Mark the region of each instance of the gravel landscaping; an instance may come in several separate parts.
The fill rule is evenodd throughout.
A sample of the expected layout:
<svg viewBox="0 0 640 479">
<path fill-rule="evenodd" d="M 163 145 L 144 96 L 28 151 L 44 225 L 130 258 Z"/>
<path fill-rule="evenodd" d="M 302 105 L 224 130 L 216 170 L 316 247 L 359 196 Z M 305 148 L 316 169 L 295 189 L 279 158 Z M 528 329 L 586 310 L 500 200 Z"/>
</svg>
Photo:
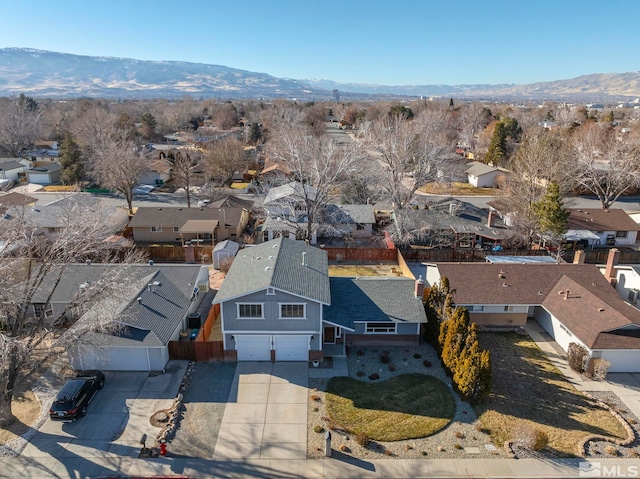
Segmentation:
<svg viewBox="0 0 640 479">
<path fill-rule="evenodd" d="M 366 447 L 360 446 L 352 435 L 337 428 L 332 431 L 332 447 L 334 454 L 341 453 L 361 459 L 402 458 L 430 458 L 434 459 L 475 458 L 491 458 L 506 457 L 503 449 L 494 447 L 489 436 L 476 428 L 477 418 L 469 404 L 463 401 L 452 391 L 456 404 L 456 410 L 452 422 L 440 432 L 425 438 L 388 442 L 371 441 Z M 429 375 L 439 379 L 450 387 L 450 381 L 442 368 L 435 352 L 429 344 L 413 347 L 351 348 L 347 357 L 349 376 L 355 379 L 371 383 L 381 382 L 399 375 L 413 373 Z M 309 379 L 308 431 L 308 458 L 324 457 L 324 445 L 325 431 L 330 426 L 326 412 L 325 392 L 328 380 L 321 379 L 317 380 Z M 381 359 L 382 354 L 388 355 L 390 360 L 386 363 L 386 358 Z"/>
<path fill-rule="evenodd" d="M 197 362 L 184 395 L 182 413 L 175 436 L 168 444 L 169 453 L 173 457 L 186 457 L 208 459 L 212 459 L 219 431 L 235 372 L 235 364 L 225 363 L 211 363 Z"/>
</svg>

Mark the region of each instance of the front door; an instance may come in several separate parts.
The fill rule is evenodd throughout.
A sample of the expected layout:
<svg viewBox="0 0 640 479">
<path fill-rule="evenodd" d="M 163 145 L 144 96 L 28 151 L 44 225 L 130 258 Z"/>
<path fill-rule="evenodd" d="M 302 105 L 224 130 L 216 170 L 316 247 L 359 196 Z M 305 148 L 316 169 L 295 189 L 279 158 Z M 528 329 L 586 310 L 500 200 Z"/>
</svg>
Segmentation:
<svg viewBox="0 0 640 479">
<path fill-rule="evenodd" d="M 324 343 L 333 344 L 335 344 L 336 335 L 335 332 L 335 327 L 331 326 L 327 326 L 329 327 L 324 327 L 323 335 L 324 339 Z"/>
</svg>

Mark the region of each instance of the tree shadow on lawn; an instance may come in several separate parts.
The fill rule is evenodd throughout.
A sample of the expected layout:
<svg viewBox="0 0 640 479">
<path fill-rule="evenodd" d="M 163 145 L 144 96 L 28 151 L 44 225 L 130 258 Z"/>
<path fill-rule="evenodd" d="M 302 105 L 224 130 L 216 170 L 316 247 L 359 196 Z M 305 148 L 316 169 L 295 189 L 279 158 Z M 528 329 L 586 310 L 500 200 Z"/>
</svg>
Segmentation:
<svg viewBox="0 0 640 479">
<path fill-rule="evenodd" d="M 574 388 L 554 366 L 530 338 L 512 333 L 480 333 L 480 346 L 491 351 L 492 369 L 492 392 L 486 400 L 474 408 L 484 427 L 494 412 L 502 416 L 499 420 L 493 420 L 494 429 L 491 434 L 501 440 L 511 439 L 509 428 L 518 420 L 527 420 L 549 428 L 550 448 L 554 448 L 554 437 L 575 435 L 576 441 L 588 434 L 622 437 L 622 427 L 611 414 Z M 565 454 L 569 453 L 560 449 Z"/>
</svg>

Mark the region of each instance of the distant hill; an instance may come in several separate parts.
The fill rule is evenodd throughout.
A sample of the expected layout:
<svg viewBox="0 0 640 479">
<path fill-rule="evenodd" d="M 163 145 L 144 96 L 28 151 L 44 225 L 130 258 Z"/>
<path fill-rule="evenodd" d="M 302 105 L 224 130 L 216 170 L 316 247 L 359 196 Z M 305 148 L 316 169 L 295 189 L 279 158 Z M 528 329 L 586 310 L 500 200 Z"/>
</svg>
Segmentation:
<svg viewBox="0 0 640 479">
<path fill-rule="evenodd" d="M 510 101 L 552 99 L 562 101 L 619 101 L 640 97 L 640 73 L 600 74 L 587 75 L 572 79 L 521 85 L 511 84 L 485 85 L 411 85 L 391 86 L 368 84 L 346 84 L 325 80 L 300 80 L 279 78 L 269 75 L 217 65 L 171 61 L 144 61 L 124 58 L 84 56 L 20 48 L 0 48 L 0 97 L 23 93 L 36 97 L 63 98 L 86 97 L 117 98 L 174 98 L 186 96 L 229 99 L 242 98 L 286 98 L 306 101 L 333 99 L 332 90 L 338 89 L 342 99 L 425 97 L 446 97 Z"/>
</svg>

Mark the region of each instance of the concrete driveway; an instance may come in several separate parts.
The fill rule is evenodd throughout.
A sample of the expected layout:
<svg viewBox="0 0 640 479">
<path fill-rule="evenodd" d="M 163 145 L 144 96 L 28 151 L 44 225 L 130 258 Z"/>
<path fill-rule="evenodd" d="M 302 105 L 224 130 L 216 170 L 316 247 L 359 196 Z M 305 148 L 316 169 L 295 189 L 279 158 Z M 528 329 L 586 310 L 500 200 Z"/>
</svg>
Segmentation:
<svg viewBox="0 0 640 479">
<path fill-rule="evenodd" d="M 237 368 L 215 447 L 214 458 L 221 461 L 243 459 L 296 459 L 301 460 L 306 458 L 307 442 L 307 406 L 308 364 L 296 362 L 267 363 L 263 362 L 239 362 Z"/>
<path fill-rule="evenodd" d="M 183 361 L 171 361 L 167 366 L 166 373 L 151 377 L 148 372 L 106 372 L 105 387 L 97 393 L 89 406 L 87 416 L 71 423 L 63 423 L 46 420 L 20 454 L 21 458 L 42 474 L 46 471 L 50 477 L 64 477 L 78 475 L 87 477 L 111 474 L 113 470 L 108 463 L 121 464 L 124 458 L 136 459 L 141 447 L 139 441 L 143 432 L 149 437 L 147 445 L 152 446 L 159 430 L 150 424 L 150 416 L 156 411 L 169 408 L 177 394 L 187 363 Z"/>
</svg>

